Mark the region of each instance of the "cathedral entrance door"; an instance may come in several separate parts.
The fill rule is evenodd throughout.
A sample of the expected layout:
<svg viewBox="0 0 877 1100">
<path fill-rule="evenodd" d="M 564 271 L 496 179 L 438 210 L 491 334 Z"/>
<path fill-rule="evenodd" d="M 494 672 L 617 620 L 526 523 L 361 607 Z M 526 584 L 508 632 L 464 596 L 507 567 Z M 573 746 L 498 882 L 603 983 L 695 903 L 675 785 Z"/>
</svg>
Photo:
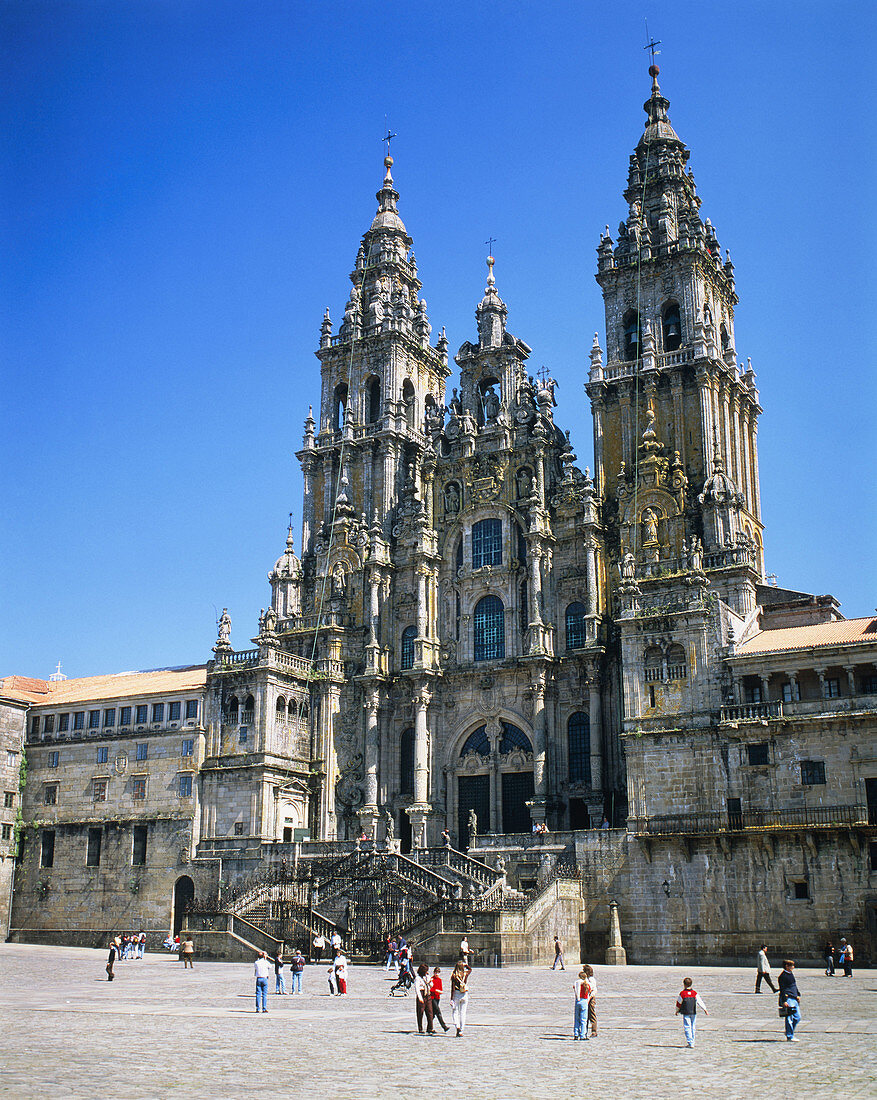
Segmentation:
<svg viewBox="0 0 877 1100">
<path fill-rule="evenodd" d="M 457 842 L 461 850 L 468 846 L 469 832 L 468 822 L 470 810 L 475 810 L 478 833 L 490 831 L 490 775 L 463 776 L 458 777 L 458 803 Z"/>
<path fill-rule="evenodd" d="M 534 778 L 532 772 L 520 772 L 502 774 L 502 828 L 504 833 L 531 832 L 531 815 L 527 802 L 534 798 Z"/>
</svg>

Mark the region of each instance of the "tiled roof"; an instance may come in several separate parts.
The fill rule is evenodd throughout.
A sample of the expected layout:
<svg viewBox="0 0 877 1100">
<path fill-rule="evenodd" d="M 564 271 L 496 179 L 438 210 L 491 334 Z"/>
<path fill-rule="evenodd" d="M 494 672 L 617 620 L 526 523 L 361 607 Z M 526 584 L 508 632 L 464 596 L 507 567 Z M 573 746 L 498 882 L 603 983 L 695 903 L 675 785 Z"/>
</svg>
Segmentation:
<svg viewBox="0 0 877 1100">
<path fill-rule="evenodd" d="M 57 706 L 137 695 L 152 695 L 203 690 L 206 683 L 206 665 L 198 665 L 139 672 L 135 671 L 50 682 L 15 676 L 0 680 L 0 694 L 8 698 L 17 699 L 44 706 Z M 22 685 L 32 685 L 28 690 Z"/>
<path fill-rule="evenodd" d="M 877 646 L 877 617 L 846 619 L 811 625 L 764 630 L 737 647 L 735 656 L 745 656 L 775 651 L 784 651 L 811 648 L 873 643 Z"/>
</svg>

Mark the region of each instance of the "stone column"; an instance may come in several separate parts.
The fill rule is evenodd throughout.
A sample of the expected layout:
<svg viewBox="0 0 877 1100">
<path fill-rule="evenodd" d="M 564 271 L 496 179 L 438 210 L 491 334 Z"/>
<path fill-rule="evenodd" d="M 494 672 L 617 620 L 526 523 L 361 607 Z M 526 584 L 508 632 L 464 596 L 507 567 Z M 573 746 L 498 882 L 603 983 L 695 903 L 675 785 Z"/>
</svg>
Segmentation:
<svg viewBox="0 0 877 1100">
<path fill-rule="evenodd" d="M 765 703 L 769 702 L 769 686 L 770 676 L 759 676 L 762 687 L 762 702 Z"/>
<path fill-rule="evenodd" d="M 364 704 L 366 718 L 365 755 L 365 811 L 373 812 L 375 822 L 377 818 L 379 746 L 379 726 L 378 721 L 380 694 L 375 686 L 367 691 Z M 366 828 L 369 836 L 373 834 Z"/>
<path fill-rule="evenodd" d="M 597 614 L 598 602 L 597 557 L 597 547 L 592 544 L 587 546 L 586 552 L 587 589 L 586 598 L 586 609 L 589 616 Z"/>
<path fill-rule="evenodd" d="M 674 445 L 679 454 L 684 468 L 686 459 L 686 447 L 685 426 L 683 404 L 683 390 L 681 374 L 674 374 L 670 381 L 673 403 L 674 425 Z"/>
<path fill-rule="evenodd" d="M 302 526 L 301 541 L 301 551 L 303 555 L 309 552 L 314 525 L 313 464 L 313 458 L 309 456 L 302 461 L 303 490 Z"/>
<path fill-rule="evenodd" d="M 752 470 L 751 463 L 749 429 L 749 410 L 742 406 L 740 411 L 741 425 L 742 454 L 743 472 L 743 483 L 741 487 L 745 494 L 747 508 L 751 514 L 755 514 Z"/>
<path fill-rule="evenodd" d="M 619 388 L 619 404 L 621 412 L 622 454 L 622 459 L 629 468 L 632 463 L 632 454 L 633 450 L 632 443 L 631 414 L 631 399 L 627 384 L 623 382 Z"/>
<path fill-rule="evenodd" d="M 601 398 L 595 398 L 592 402 L 594 442 L 595 472 L 595 488 L 598 496 L 603 494 L 605 483 L 603 448 L 603 407 Z"/>
<path fill-rule="evenodd" d="M 605 960 L 606 965 L 626 965 L 626 952 L 622 944 L 617 902 L 611 901 L 610 909 L 609 946 L 606 951 Z"/>
<path fill-rule="evenodd" d="M 789 681 L 791 696 L 793 702 L 798 700 L 800 697 L 800 691 L 797 678 L 797 674 L 794 672 L 786 672 Z"/>
<path fill-rule="evenodd" d="M 408 809 L 408 815 L 412 825 L 412 843 L 415 848 L 426 847 L 426 821 L 431 808 L 429 802 L 429 735 L 427 721 L 427 711 L 431 697 L 431 693 L 427 685 L 423 684 L 418 690 L 413 700 L 415 713 L 414 778 L 414 802 Z"/>
<path fill-rule="evenodd" d="M 712 430 L 713 426 L 712 405 L 712 398 L 709 373 L 702 368 L 697 375 L 701 414 L 702 430 L 703 435 L 702 442 L 702 459 L 705 478 L 709 476 L 712 466 Z"/>
<path fill-rule="evenodd" d="M 751 415 L 751 452 L 753 483 L 754 503 L 754 512 L 759 521 L 761 517 L 760 498 L 760 485 L 757 444 L 757 421 L 754 411 Z"/>
<path fill-rule="evenodd" d="M 600 677 L 596 669 L 592 669 L 588 675 L 589 695 L 590 753 L 591 775 L 591 787 L 596 791 L 601 791 L 603 786 L 602 720 L 602 713 L 600 689 Z"/>
<path fill-rule="evenodd" d="M 390 538 L 392 525 L 392 511 L 395 501 L 396 448 L 393 442 L 388 440 L 383 446 L 383 476 L 381 514 L 385 538 Z"/>
<path fill-rule="evenodd" d="M 855 676 L 855 666 L 843 666 L 848 676 L 849 693 L 852 697 L 857 694 L 857 690 Z"/>
<path fill-rule="evenodd" d="M 545 806 L 547 789 L 546 757 L 547 751 L 545 721 L 545 707 L 546 677 L 543 670 L 536 675 L 533 686 L 533 723 L 534 745 L 534 796 L 531 815 L 534 822 L 544 822 L 546 814 Z"/>
</svg>

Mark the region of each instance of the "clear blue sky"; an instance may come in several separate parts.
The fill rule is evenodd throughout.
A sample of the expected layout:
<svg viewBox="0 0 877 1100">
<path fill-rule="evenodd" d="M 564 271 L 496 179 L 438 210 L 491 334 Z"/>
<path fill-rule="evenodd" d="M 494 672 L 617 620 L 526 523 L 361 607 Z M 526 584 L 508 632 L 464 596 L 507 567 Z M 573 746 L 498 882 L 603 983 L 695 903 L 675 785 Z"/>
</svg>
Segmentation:
<svg viewBox="0 0 877 1100">
<path fill-rule="evenodd" d="M 872 613 L 875 603 L 874 5 L 838 3 L 543 3 L 136 0 L 20 1 L 0 6 L 3 70 L 2 247 L 3 474 L 0 672 L 47 676 L 59 659 L 69 676 L 206 660 L 215 636 L 216 607 L 229 606 L 235 646 L 245 648 L 268 597 L 267 572 L 283 546 L 288 511 L 300 516 L 299 444 L 308 403 L 319 400 L 317 345 L 323 308 L 339 321 L 360 236 L 370 224 L 381 179 L 385 115 L 398 135 L 393 150 L 401 213 L 412 236 L 435 334 L 444 323 L 453 351 L 474 334 L 474 308 L 484 289 L 486 238 L 494 235 L 498 287 L 510 310 L 509 326 L 560 381 L 558 422 L 571 429 L 581 465 L 592 462 L 590 416 L 582 386 L 593 332 L 604 333 L 602 303 L 593 275 L 599 231 L 627 213 L 621 194 L 649 88 L 644 21 L 662 42 L 661 80 L 676 130 L 687 144 L 703 207 L 736 264 L 738 356 L 753 358 L 764 408 L 759 439 L 767 563 L 783 585 L 837 595 L 847 616 Z"/>
</svg>

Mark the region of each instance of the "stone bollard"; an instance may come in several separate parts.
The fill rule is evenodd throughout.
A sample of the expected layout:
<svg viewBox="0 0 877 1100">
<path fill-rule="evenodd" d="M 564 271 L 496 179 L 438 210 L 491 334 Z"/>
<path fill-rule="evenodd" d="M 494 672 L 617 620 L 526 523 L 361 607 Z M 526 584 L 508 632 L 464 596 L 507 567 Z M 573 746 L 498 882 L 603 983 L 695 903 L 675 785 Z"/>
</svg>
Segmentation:
<svg viewBox="0 0 877 1100">
<path fill-rule="evenodd" d="M 623 966 L 627 963 L 625 950 L 622 945 L 617 903 L 613 900 L 610 904 L 610 917 L 609 944 L 605 956 L 605 964 Z"/>
</svg>

